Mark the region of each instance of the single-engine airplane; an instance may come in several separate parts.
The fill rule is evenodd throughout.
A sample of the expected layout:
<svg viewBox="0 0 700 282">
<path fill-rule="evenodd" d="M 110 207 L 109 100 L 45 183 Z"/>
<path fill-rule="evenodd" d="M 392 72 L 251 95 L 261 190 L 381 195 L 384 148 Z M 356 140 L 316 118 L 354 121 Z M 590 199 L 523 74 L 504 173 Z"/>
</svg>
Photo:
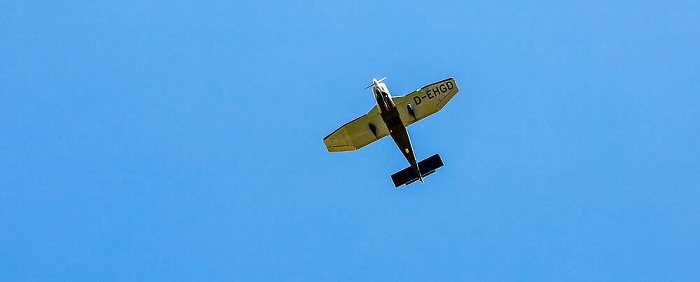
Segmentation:
<svg viewBox="0 0 700 282">
<path fill-rule="evenodd" d="M 417 163 L 406 127 L 440 110 L 458 91 L 454 78 L 450 78 L 425 86 L 406 95 L 397 97 L 392 97 L 383 81 L 386 77 L 379 80 L 373 79 L 373 83 L 364 89 L 371 87 L 377 104 L 366 114 L 340 127 L 327 136 L 323 140 L 329 152 L 334 152 L 356 150 L 384 137 L 390 135 L 411 166 L 396 173 L 391 176 L 396 187 L 406 184 L 407 185 L 419 180 L 423 183 L 423 177 L 433 173 L 438 168 L 444 165 L 438 153 Z"/>
</svg>

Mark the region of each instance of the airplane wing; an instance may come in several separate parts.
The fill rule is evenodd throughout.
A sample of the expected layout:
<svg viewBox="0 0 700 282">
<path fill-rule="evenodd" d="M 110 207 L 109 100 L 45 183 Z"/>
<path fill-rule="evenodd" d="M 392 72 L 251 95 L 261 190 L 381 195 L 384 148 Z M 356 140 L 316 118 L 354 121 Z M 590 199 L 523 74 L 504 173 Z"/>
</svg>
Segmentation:
<svg viewBox="0 0 700 282">
<path fill-rule="evenodd" d="M 381 138 L 389 135 L 389 131 L 381 117 L 378 107 L 375 105 L 368 113 L 342 126 L 324 138 L 323 140 L 329 152 L 334 152 L 356 150 Z"/>
<path fill-rule="evenodd" d="M 454 78 L 449 78 L 444 80 L 425 86 L 406 95 L 392 98 L 400 114 L 404 126 L 408 126 L 442 109 L 447 102 L 459 91 Z M 413 114 L 410 113 L 412 109 Z"/>
</svg>

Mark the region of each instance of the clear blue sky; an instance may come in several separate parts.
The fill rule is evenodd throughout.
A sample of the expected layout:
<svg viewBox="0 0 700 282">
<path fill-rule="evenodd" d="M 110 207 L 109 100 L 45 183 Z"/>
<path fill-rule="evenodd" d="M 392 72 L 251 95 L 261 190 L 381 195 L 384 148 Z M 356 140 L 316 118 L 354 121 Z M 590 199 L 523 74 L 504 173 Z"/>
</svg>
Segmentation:
<svg viewBox="0 0 700 282">
<path fill-rule="evenodd" d="M 0 6 L 0 281 L 268 280 L 369 280 L 692 281 L 700 281 L 700 4 L 696 1 L 521 1 L 432 2 L 218 1 L 4 1 Z M 395 190 L 389 175 L 409 165 L 388 137 L 355 152 L 328 154 L 321 139 L 344 123 L 365 113 L 374 103 L 371 92 L 362 87 L 383 76 L 395 97 L 448 77 L 455 77 L 461 91 L 442 111 L 408 128 L 419 159 L 439 152 L 446 165 L 421 183 Z"/>
</svg>

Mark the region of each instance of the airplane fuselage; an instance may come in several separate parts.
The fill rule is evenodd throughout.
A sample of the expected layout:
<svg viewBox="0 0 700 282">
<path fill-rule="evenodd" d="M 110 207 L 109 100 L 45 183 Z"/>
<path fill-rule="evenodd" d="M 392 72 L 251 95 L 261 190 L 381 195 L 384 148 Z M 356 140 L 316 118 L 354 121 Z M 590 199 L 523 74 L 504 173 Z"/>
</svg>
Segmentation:
<svg viewBox="0 0 700 282">
<path fill-rule="evenodd" d="M 419 177 L 421 176 L 409 136 L 407 130 L 400 117 L 399 112 L 394 103 L 389 92 L 384 83 L 374 83 L 373 91 L 382 119 L 386 125 L 392 138 L 401 151 L 404 156 L 410 164 L 413 169 Z"/>
<path fill-rule="evenodd" d="M 438 153 L 417 162 L 406 126 L 416 122 L 439 111 L 459 91 L 455 81 L 452 77 L 427 85 L 402 96 L 392 97 L 383 81 L 386 77 L 379 80 L 373 79 L 371 84 L 364 89 L 372 89 L 376 104 L 365 114 L 341 126 L 322 139 L 329 152 L 337 152 L 357 150 L 388 135 L 390 135 L 401 152 L 410 165 L 390 175 L 392 182 L 397 188 L 403 185 L 408 185 L 417 181 L 423 182 L 423 178 L 431 174 L 444 165 Z"/>
</svg>

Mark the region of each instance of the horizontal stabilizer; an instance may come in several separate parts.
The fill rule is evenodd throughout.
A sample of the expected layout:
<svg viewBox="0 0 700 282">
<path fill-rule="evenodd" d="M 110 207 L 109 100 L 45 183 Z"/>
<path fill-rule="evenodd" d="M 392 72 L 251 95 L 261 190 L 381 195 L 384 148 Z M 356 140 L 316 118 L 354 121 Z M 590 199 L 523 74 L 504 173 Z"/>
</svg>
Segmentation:
<svg viewBox="0 0 700 282">
<path fill-rule="evenodd" d="M 438 153 L 432 156 L 421 161 L 417 164 L 422 175 L 424 177 L 431 174 L 435 172 L 436 169 L 441 167 L 444 165 Z M 391 177 L 396 187 L 406 184 L 407 185 L 412 183 L 420 179 L 411 166 L 396 173 L 391 175 Z"/>
</svg>

